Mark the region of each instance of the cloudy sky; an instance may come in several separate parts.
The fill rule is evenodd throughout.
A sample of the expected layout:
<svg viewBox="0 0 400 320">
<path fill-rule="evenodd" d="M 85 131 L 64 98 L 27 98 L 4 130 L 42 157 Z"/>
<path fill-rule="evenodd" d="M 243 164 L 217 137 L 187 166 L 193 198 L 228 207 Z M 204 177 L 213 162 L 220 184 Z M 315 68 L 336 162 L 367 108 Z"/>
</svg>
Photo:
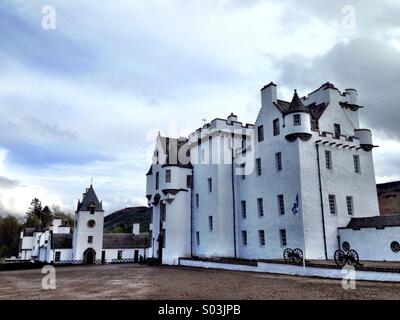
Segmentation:
<svg viewBox="0 0 400 320">
<path fill-rule="evenodd" d="M 77 0 L 39 1 L 1 0 L 0 7 L 0 213 L 23 215 L 32 197 L 39 197 L 45 205 L 57 204 L 73 212 L 78 199 L 93 176 L 95 189 L 109 212 L 128 206 L 145 204 L 145 174 L 148 169 L 155 136 L 158 131 L 174 136 L 186 135 L 200 126 L 202 118 L 226 117 L 230 112 L 236 113 L 241 121 L 253 123 L 260 107 L 259 89 L 271 80 L 278 84 L 278 96 L 283 99 L 289 99 L 295 87 L 303 96 L 329 80 L 342 90 L 349 87 L 358 89 L 363 108 L 361 115 L 362 126 L 373 129 L 375 143 L 381 147 L 374 150 L 377 182 L 400 180 L 400 1 L 298 1 L 215 0 L 115 0 L 111 1 Z M 45 4 L 55 8 L 55 29 L 42 28 L 49 22 Z"/>
</svg>

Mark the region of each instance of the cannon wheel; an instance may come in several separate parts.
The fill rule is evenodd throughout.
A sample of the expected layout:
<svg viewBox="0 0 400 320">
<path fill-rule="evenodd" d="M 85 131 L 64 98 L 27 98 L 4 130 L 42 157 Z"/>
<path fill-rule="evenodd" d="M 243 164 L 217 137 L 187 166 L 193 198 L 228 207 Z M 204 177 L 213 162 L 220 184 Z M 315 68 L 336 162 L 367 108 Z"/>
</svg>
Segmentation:
<svg viewBox="0 0 400 320">
<path fill-rule="evenodd" d="M 288 248 L 286 249 L 285 249 L 283 253 L 283 257 L 286 263 L 287 262 L 288 262 L 292 260 L 293 252 L 293 250 L 289 248 Z"/>
<path fill-rule="evenodd" d="M 343 267 L 346 263 L 346 255 L 344 251 L 339 249 L 340 250 L 336 250 L 334 254 L 334 260 L 337 265 Z"/>
<path fill-rule="evenodd" d="M 354 266 L 359 265 L 359 257 L 358 253 L 355 250 L 351 249 L 353 250 L 349 250 L 349 252 L 347 254 L 347 260 L 350 265 Z"/>
<path fill-rule="evenodd" d="M 302 263 L 303 261 L 303 253 L 301 249 L 297 248 L 293 250 L 293 258 L 294 262 L 298 263 Z"/>
</svg>

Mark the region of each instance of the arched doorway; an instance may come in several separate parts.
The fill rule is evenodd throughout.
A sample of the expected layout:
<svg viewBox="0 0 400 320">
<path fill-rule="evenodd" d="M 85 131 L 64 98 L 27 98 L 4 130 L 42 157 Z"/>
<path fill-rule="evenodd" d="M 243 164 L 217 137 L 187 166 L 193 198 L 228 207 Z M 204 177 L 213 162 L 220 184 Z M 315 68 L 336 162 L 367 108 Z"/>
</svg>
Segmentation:
<svg viewBox="0 0 400 320">
<path fill-rule="evenodd" d="M 84 264 L 95 264 L 96 257 L 96 253 L 94 249 L 90 248 L 89 248 L 84 252 L 83 257 L 84 255 Z"/>
</svg>

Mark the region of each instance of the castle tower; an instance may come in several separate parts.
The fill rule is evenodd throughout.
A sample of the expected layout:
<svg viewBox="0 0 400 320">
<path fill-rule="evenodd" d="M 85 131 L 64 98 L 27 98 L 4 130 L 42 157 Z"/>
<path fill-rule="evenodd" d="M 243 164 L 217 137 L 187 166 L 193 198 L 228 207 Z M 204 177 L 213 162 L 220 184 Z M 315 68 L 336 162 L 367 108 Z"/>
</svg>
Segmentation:
<svg viewBox="0 0 400 320">
<path fill-rule="evenodd" d="M 101 259 L 103 239 L 104 211 L 102 206 L 102 202 L 99 201 L 92 185 L 90 186 L 83 195 L 82 201 L 78 201 L 77 210 L 75 213 L 75 221 L 73 237 L 73 255 L 72 253 L 73 260 L 81 260 L 88 264 L 94 264 L 96 260 Z"/>
<path fill-rule="evenodd" d="M 292 142 L 299 138 L 305 141 L 309 140 L 312 137 L 311 128 L 310 108 L 305 107 L 298 95 L 296 90 L 295 90 L 293 98 L 288 108 L 284 113 L 285 133 L 286 133 L 285 137 L 288 141 Z"/>
</svg>

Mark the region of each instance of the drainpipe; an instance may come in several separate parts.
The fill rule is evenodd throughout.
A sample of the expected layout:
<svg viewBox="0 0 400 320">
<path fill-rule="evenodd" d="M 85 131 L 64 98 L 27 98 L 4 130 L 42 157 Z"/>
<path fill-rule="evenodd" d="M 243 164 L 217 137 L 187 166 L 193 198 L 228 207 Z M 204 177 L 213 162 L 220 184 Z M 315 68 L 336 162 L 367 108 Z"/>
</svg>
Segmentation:
<svg viewBox="0 0 400 320">
<path fill-rule="evenodd" d="M 316 147 L 317 158 L 318 170 L 319 189 L 320 197 L 321 212 L 322 224 L 323 233 L 324 247 L 325 259 L 328 260 L 327 247 L 326 239 L 325 222 L 324 214 L 323 197 L 322 189 L 321 172 L 320 166 L 319 147 L 319 142 L 317 141 L 315 145 Z"/>
<path fill-rule="evenodd" d="M 191 228 L 190 232 L 191 250 L 191 257 L 193 257 L 193 194 L 194 176 L 194 169 L 192 169 L 191 174 L 192 174 L 190 190 L 191 194 L 191 203 L 190 218 Z"/>
<path fill-rule="evenodd" d="M 237 259 L 236 238 L 236 219 L 235 200 L 235 191 L 234 182 L 235 184 L 234 175 L 234 143 L 233 138 L 234 140 L 234 135 L 232 132 L 232 143 L 231 162 L 231 168 L 232 188 L 232 194 L 233 214 L 233 230 L 234 250 L 234 258 Z"/>
</svg>

